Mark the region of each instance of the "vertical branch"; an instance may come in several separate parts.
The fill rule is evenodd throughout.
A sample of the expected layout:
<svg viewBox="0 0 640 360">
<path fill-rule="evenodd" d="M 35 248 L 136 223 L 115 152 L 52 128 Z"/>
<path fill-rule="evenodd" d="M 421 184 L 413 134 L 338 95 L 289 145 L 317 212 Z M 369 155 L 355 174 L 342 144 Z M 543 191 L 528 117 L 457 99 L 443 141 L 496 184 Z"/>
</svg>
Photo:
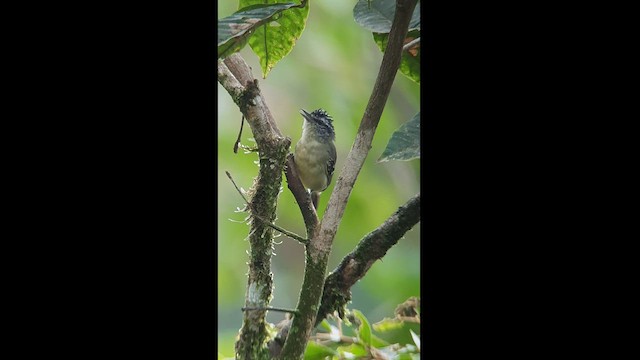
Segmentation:
<svg viewBox="0 0 640 360">
<path fill-rule="evenodd" d="M 322 221 L 312 234 L 308 234 L 310 241 L 306 248 L 306 263 L 304 279 L 297 306 L 299 314 L 295 316 L 281 355 L 281 359 L 301 359 L 314 326 L 322 294 L 327 264 L 333 240 L 347 204 L 349 196 L 370 149 L 373 138 L 401 61 L 402 49 L 412 14 L 418 0 L 397 0 L 396 11 L 378 76 L 355 139 L 330 198 Z"/>
<path fill-rule="evenodd" d="M 237 53 L 218 63 L 218 80 L 230 94 L 251 127 L 258 147 L 259 161 L 259 172 L 250 191 L 251 195 L 249 210 L 251 214 L 249 238 L 250 252 L 248 279 L 244 308 L 261 309 L 267 308 L 271 300 L 273 283 L 271 269 L 271 259 L 273 243 L 273 230 L 263 221 L 257 220 L 254 215 L 272 223 L 276 215 L 277 198 L 281 187 L 285 158 L 290 146 L 291 140 L 282 136 L 258 88 L 258 82 L 254 79 L 248 66 Z M 236 358 L 250 360 L 270 358 L 266 343 L 268 335 L 265 318 L 266 310 L 244 311 L 243 323 L 236 346 Z"/>
</svg>

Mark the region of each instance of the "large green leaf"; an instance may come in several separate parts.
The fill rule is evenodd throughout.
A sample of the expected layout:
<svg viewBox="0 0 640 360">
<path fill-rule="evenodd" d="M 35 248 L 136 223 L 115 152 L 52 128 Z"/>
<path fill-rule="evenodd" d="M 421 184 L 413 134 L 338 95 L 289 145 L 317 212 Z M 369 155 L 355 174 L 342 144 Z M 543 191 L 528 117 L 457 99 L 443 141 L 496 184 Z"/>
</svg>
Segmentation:
<svg viewBox="0 0 640 360">
<path fill-rule="evenodd" d="M 353 12 L 355 21 L 363 27 L 373 32 L 380 33 L 389 33 L 394 18 L 395 12 L 396 0 L 359 0 L 355 6 Z M 418 2 L 413 13 L 411 21 L 410 20 L 409 30 L 420 29 L 420 3 Z"/>
<path fill-rule="evenodd" d="M 372 338 L 371 345 L 372 346 L 378 348 L 391 345 L 387 342 L 387 341 L 377 336 L 372 333 L 371 340 Z"/>
<path fill-rule="evenodd" d="M 324 360 L 327 356 L 331 356 L 338 355 L 337 351 L 331 348 L 317 343 L 313 341 L 309 341 L 305 350 L 304 360 Z"/>
<path fill-rule="evenodd" d="M 342 346 L 337 348 L 338 353 L 343 356 L 341 357 L 344 358 L 349 358 L 349 355 L 348 355 L 344 353 L 348 353 L 357 358 L 365 357 L 368 353 L 367 349 L 362 344 L 356 343 L 354 343 L 347 346 Z"/>
<path fill-rule="evenodd" d="M 358 337 L 365 345 L 370 346 L 371 344 L 371 327 L 366 317 L 358 310 L 353 309 L 354 316 L 359 319 L 361 323 L 358 330 Z"/>
<path fill-rule="evenodd" d="M 412 331 L 414 330 L 410 330 L 411 335 L 413 340 L 415 344 L 418 349 L 419 350 L 420 350 L 421 342 L 419 336 Z"/>
<path fill-rule="evenodd" d="M 378 162 L 382 162 L 392 160 L 409 160 L 420 157 L 420 111 L 413 118 L 405 123 L 397 130 L 393 133 L 386 148 L 381 156 L 378 160 Z"/>
<path fill-rule="evenodd" d="M 282 13 L 277 17 L 257 28 L 248 40 L 250 46 L 259 59 L 263 75 L 264 79 L 275 64 L 285 57 L 293 48 L 297 39 L 299 39 L 305 27 L 306 21 L 309 11 L 308 1 L 305 7 L 299 8 L 293 8 Z M 250 6 L 256 4 L 277 4 L 278 0 L 239 0 L 240 7 Z"/>
<path fill-rule="evenodd" d="M 403 51 L 399 68 L 400 72 L 415 82 L 420 83 L 420 45 L 419 43 L 407 50 L 408 51 Z M 373 33 L 374 40 L 383 53 L 386 48 L 388 40 L 388 33 Z M 405 39 L 405 43 L 408 43 L 413 40 L 420 37 L 420 30 L 411 30 Z"/>
<path fill-rule="evenodd" d="M 233 14 L 218 21 L 218 26 L 217 30 L 218 36 L 218 59 L 224 58 L 233 53 L 242 49 L 251 35 L 260 26 L 270 21 L 281 12 L 290 8 L 299 5 L 293 3 L 279 4 L 261 4 L 263 3 L 252 6 L 243 7 Z"/>
<path fill-rule="evenodd" d="M 331 332 L 332 329 L 330 323 L 325 319 L 324 318 L 320 325 L 326 330 L 326 331 Z"/>
<path fill-rule="evenodd" d="M 385 318 L 377 323 L 373 324 L 373 329 L 378 332 L 385 332 L 402 328 L 404 326 L 404 322 L 398 319 L 394 318 L 393 319 L 389 318 Z"/>
</svg>

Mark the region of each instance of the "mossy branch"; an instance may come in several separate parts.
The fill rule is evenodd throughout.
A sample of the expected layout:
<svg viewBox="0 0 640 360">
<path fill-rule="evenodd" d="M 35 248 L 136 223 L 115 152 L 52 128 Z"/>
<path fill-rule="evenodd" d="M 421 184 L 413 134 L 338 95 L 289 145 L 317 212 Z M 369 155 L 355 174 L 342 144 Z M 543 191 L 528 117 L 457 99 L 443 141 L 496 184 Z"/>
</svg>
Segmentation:
<svg viewBox="0 0 640 360">
<path fill-rule="evenodd" d="M 264 222 L 268 226 L 293 239 L 298 241 L 303 244 L 308 243 L 308 240 L 294 233 L 287 230 L 276 225 L 271 223 L 263 218 L 257 215 L 254 210 L 253 216 Z M 237 185 L 228 171 L 225 172 L 227 176 L 233 184 L 237 191 L 240 195 L 245 201 L 248 207 L 250 203 L 246 198 Z"/>
<path fill-rule="evenodd" d="M 375 262 L 385 256 L 386 252 L 400 240 L 420 219 L 420 194 L 417 194 L 403 205 L 380 226 L 360 240 L 355 249 L 342 259 L 341 263 L 332 271 L 325 281 L 322 299 L 315 325 L 319 324 L 327 315 L 337 311 L 341 319 L 344 314 L 344 307 L 351 299 L 351 293 L 350 289 L 356 282 L 362 278 Z"/>
<path fill-rule="evenodd" d="M 239 54 L 234 54 L 218 62 L 218 80 L 231 96 L 251 128 L 258 149 L 259 161 L 259 171 L 251 190 L 252 196 L 247 203 L 252 215 L 249 233 L 250 253 L 248 279 L 244 308 L 267 308 L 271 300 L 273 284 L 271 269 L 271 257 L 273 242 L 273 222 L 275 218 L 278 195 L 280 190 L 286 155 L 288 154 L 291 140 L 281 134 L 267 106 L 258 86 L 258 81 L 253 78 L 249 67 Z M 244 311 L 242 326 L 236 346 L 236 358 L 246 360 L 271 359 L 270 353 L 266 345 L 269 336 L 265 319 L 266 310 Z M 255 217 L 261 221 L 254 221 Z"/>
</svg>

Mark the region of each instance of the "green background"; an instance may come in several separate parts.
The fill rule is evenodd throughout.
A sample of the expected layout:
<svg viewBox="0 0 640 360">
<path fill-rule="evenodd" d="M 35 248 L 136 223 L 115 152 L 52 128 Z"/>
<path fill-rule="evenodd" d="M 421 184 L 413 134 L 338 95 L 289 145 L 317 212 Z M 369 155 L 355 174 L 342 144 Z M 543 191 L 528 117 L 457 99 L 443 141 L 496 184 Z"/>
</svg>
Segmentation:
<svg viewBox="0 0 640 360">
<path fill-rule="evenodd" d="M 350 149 L 377 75 L 382 55 L 373 40 L 372 34 L 354 22 L 352 11 L 356 1 L 324 0 L 312 1 L 306 28 L 291 53 L 275 66 L 266 79 L 262 79 L 260 67 L 256 56 L 247 45 L 240 53 L 252 68 L 268 105 L 281 131 L 293 140 L 291 151 L 301 134 L 302 119 L 298 111 L 303 108 L 308 111 L 323 107 L 334 119 L 338 157 L 333 183 L 321 196 L 319 208 L 321 216 Z M 256 154 L 232 153 L 240 125 L 241 114 L 226 91 L 218 83 L 218 219 L 218 264 L 218 351 L 225 356 L 233 356 L 234 342 L 242 323 L 242 311 L 247 280 L 248 226 L 242 222 L 247 214 L 236 210 L 244 203 L 223 171 L 230 171 L 239 187 L 249 189 L 258 170 Z M 328 266 L 329 272 L 353 249 L 361 238 L 378 226 L 401 205 L 420 191 L 420 160 L 377 163 L 393 131 L 420 111 L 419 85 L 398 73 L 367 159 L 353 190 L 335 239 Z M 393 315 L 395 306 L 411 296 L 420 296 L 420 224 L 418 224 L 380 261 L 375 263 L 364 278 L 352 287 L 352 302 L 349 307 L 361 310 L 372 323 Z M 284 236 L 277 238 L 272 261 L 274 288 L 272 306 L 295 308 L 303 277 L 304 261 L 304 246 Z M 283 180 L 283 190 L 278 201 L 277 224 L 298 234 L 305 234 L 302 217 L 294 199 Z M 219 1 L 218 18 L 226 17 L 237 10 L 237 1 Z M 253 146 L 250 127 L 245 123 L 241 144 Z M 282 313 L 271 312 L 266 319 L 273 324 L 282 320 Z"/>
</svg>

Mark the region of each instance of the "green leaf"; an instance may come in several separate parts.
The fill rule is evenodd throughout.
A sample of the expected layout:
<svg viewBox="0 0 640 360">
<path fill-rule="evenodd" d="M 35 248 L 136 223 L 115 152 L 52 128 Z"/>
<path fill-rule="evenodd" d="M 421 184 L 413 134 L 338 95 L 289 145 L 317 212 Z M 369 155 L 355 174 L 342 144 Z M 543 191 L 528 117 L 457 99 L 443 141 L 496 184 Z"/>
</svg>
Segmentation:
<svg viewBox="0 0 640 360">
<path fill-rule="evenodd" d="M 399 68 L 400 72 L 415 82 L 420 83 L 420 45 L 419 43 L 407 50 L 408 51 L 403 51 Z M 388 33 L 373 33 L 374 40 L 382 52 L 384 52 L 386 48 L 388 40 Z M 420 37 L 420 30 L 415 30 L 408 32 L 408 33 L 405 39 L 405 44 L 415 39 Z"/>
<path fill-rule="evenodd" d="M 371 346 L 371 327 L 368 321 L 364 315 L 358 310 L 353 309 L 354 316 L 355 316 L 359 319 L 361 323 L 358 332 L 358 338 L 366 345 Z"/>
<path fill-rule="evenodd" d="M 329 347 L 319 344 L 313 341 L 309 341 L 305 350 L 304 359 L 307 360 L 322 360 L 326 358 L 324 357 L 331 356 L 337 356 L 338 352 Z"/>
<path fill-rule="evenodd" d="M 368 353 L 366 349 L 362 344 L 354 343 L 347 346 L 341 346 L 337 348 L 338 353 L 344 357 L 345 358 L 347 358 L 344 353 L 349 353 L 353 355 L 357 358 L 358 357 L 366 356 Z"/>
<path fill-rule="evenodd" d="M 397 360 L 407 360 L 420 359 L 420 357 L 418 353 L 417 355 L 419 356 L 415 357 L 416 354 L 408 353 L 400 353 L 397 358 Z"/>
<path fill-rule="evenodd" d="M 218 37 L 218 59 L 224 58 L 242 49 L 251 35 L 259 27 L 267 22 L 270 22 L 275 16 L 281 12 L 297 5 L 293 3 L 287 3 L 285 4 L 261 4 L 253 6 L 243 7 L 233 14 L 222 19 L 218 19 L 218 25 L 217 29 Z"/>
<path fill-rule="evenodd" d="M 404 326 L 404 322 L 400 320 L 396 319 L 386 318 L 377 323 L 373 324 L 373 329 L 376 331 L 381 332 L 385 332 L 402 328 Z"/>
<path fill-rule="evenodd" d="M 327 320 L 325 319 L 323 319 L 320 325 L 326 330 L 330 332 L 332 331 L 331 326 Z"/>
<path fill-rule="evenodd" d="M 392 160 L 400 160 L 405 161 L 420 157 L 420 111 L 413 118 L 405 123 L 397 130 L 393 133 L 386 148 L 381 156 L 377 161 L 382 162 Z"/>
<path fill-rule="evenodd" d="M 355 21 L 363 27 L 373 32 L 382 33 L 389 33 L 394 18 L 395 12 L 396 0 L 374 0 L 370 1 L 366 0 L 359 0 L 355 6 L 353 12 Z M 420 3 L 418 2 L 413 13 L 409 26 L 409 30 L 420 29 Z"/>
<path fill-rule="evenodd" d="M 249 44 L 253 51 L 258 56 L 264 79 L 273 67 L 273 66 L 291 52 L 297 39 L 299 39 L 305 27 L 309 11 L 309 2 L 302 8 L 293 8 L 272 19 L 255 30 L 253 34 L 249 39 Z M 240 7 L 256 4 L 261 4 L 265 3 L 274 4 L 278 3 L 277 0 L 240 0 Z"/>
<path fill-rule="evenodd" d="M 420 340 L 419 336 L 415 334 L 411 329 L 410 332 L 413 340 L 415 344 L 418 349 L 419 351 L 420 349 Z"/>
<path fill-rule="evenodd" d="M 379 348 L 391 345 L 386 341 L 380 338 L 373 334 L 372 335 L 371 340 L 372 338 L 371 345 L 372 347 Z"/>
</svg>

